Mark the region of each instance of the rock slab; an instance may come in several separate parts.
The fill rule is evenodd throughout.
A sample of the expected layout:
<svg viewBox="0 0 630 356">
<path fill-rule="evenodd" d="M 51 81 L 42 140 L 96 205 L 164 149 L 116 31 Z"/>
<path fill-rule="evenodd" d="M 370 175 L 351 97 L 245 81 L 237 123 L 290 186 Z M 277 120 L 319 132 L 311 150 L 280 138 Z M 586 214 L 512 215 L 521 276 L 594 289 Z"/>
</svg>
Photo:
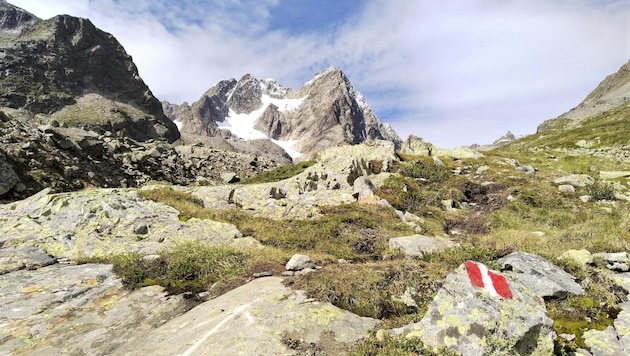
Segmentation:
<svg viewBox="0 0 630 356">
<path fill-rule="evenodd" d="M 550 297 L 565 297 L 569 294 L 579 295 L 583 295 L 584 291 L 580 285 L 575 282 L 575 278 L 550 262 L 539 256 L 523 252 L 515 252 L 497 260 L 502 267 L 502 271 L 515 279 L 543 298 Z"/>
<path fill-rule="evenodd" d="M 134 355 L 138 354 L 157 355 L 294 355 L 300 353 L 295 349 L 308 345 L 316 347 L 325 354 L 342 354 L 348 345 L 367 335 L 370 329 L 377 325 L 377 320 L 358 316 L 327 303 L 314 302 L 306 298 L 302 292 L 292 290 L 283 286 L 281 277 L 269 277 L 257 279 L 217 298 L 206 302 L 185 314 L 177 317 L 149 333 L 131 338 L 129 342 L 116 351 L 112 355 Z"/>
</svg>

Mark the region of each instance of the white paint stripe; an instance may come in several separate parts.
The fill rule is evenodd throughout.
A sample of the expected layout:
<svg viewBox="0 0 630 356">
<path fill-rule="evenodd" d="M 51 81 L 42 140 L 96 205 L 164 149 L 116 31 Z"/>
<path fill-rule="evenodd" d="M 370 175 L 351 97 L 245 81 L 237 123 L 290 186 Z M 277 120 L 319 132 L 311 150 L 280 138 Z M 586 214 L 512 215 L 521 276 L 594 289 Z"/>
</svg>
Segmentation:
<svg viewBox="0 0 630 356">
<path fill-rule="evenodd" d="M 481 273 L 483 284 L 484 282 L 484 288 L 488 291 L 491 296 L 497 297 L 498 295 L 497 291 L 496 290 L 488 273 L 488 269 L 485 265 L 481 263 L 477 263 Z"/>
<path fill-rule="evenodd" d="M 237 308 L 229 315 L 220 322 L 212 329 L 200 339 L 191 347 L 181 354 L 181 356 L 189 356 L 198 354 L 196 351 L 202 344 L 206 340 L 212 335 L 218 331 L 223 325 L 247 309 L 251 304 L 251 302 L 240 306 Z"/>
</svg>

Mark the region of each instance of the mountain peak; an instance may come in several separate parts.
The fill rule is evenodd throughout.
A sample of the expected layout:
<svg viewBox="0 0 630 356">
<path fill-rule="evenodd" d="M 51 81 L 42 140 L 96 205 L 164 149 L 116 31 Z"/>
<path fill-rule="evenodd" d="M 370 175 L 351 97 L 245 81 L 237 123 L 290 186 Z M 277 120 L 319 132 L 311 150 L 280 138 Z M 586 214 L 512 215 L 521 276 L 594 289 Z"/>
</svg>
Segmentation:
<svg viewBox="0 0 630 356">
<path fill-rule="evenodd" d="M 13 5 L 3 0 L 0 0 L 0 34 L 4 33 L 7 34 L 19 34 L 26 25 L 38 21 L 42 21 L 39 18 L 27 11 Z"/>
</svg>

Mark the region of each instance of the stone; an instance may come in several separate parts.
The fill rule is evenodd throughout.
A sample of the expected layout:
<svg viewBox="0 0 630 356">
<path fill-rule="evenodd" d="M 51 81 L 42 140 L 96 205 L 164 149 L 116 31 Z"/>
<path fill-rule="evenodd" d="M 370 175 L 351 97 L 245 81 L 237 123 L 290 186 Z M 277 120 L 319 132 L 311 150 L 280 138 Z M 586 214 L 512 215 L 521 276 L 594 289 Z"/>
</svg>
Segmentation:
<svg viewBox="0 0 630 356">
<path fill-rule="evenodd" d="M 626 272 L 630 271 L 630 255 L 626 252 L 620 252 L 618 253 L 597 253 L 593 255 L 594 258 L 603 260 L 606 264 L 606 267 L 611 270 L 619 272 Z"/>
<path fill-rule="evenodd" d="M 490 167 L 486 165 L 481 165 L 483 166 L 478 167 L 476 171 L 476 174 L 479 175 L 489 170 L 490 168 Z"/>
<path fill-rule="evenodd" d="M 589 265 L 593 263 L 593 255 L 589 251 L 584 249 L 577 250 L 568 250 L 561 254 L 558 258 L 560 260 L 564 260 L 572 262 L 578 265 L 584 266 Z"/>
<path fill-rule="evenodd" d="M 116 350 L 117 355 L 133 354 L 196 355 L 293 355 L 299 353 L 293 348 L 297 345 L 308 347 L 313 352 L 330 355 L 344 354 L 351 344 L 368 335 L 368 331 L 378 324 L 378 320 L 358 316 L 327 303 L 317 302 L 307 298 L 303 292 L 291 290 L 283 285 L 280 277 L 257 278 L 247 284 L 209 301 L 204 302 L 188 313 L 174 318 L 158 328 L 144 334 L 134 333 L 128 339 L 127 343 Z"/>
<path fill-rule="evenodd" d="M 625 178 L 630 177 L 630 171 L 600 171 L 599 174 L 601 179 L 609 180 L 621 178 Z"/>
<path fill-rule="evenodd" d="M 547 260 L 537 255 L 521 252 L 514 252 L 498 260 L 502 271 L 523 285 L 529 288 L 540 297 L 547 298 L 551 297 L 556 298 L 564 298 L 570 294 L 577 295 L 584 295 L 585 292 L 579 284 L 575 282 L 575 278 Z"/>
<path fill-rule="evenodd" d="M 309 256 L 298 254 L 294 254 L 290 259 L 285 266 L 286 271 L 300 271 L 309 268 L 315 268 L 315 264 Z"/>
<path fill-rule="evenodd" d="M 558 186 L 558 190 L 561 192 L 570 193 L 574 193 L 575 191 L 575 187 L 572 185 L 567 184 L 563 184 Z"/>
<path fill-rule="evenodd" d="M 385 331 L 392 335 L 403 335 L 408 338 L 418 338 L 427 346 L 438 348 L 445 348 L 449 351 L 466 356 L 515 354 L 528 355 L 553 355 L 553 322 L 547 315 L 543 299 L 521 284 L 508 277 L 507 281 L 512 297 L 507 299 L 489 294 L 487 290 L 473 285 L 463 264 L 445 278 L 443 287 L 439 290 L 421 321 L 399 328 Z"/>
<path fill-rule="evenodd" d="M 585 203 L 589 202 L 592 198 L 590 195 L 583 195 L 579 197 L 580 200 Z"/>
<path fill-rule="evenodd" d="M 19 180 L 17 175 L 11 166 L 0 157 L 0 196 L 7 193 L 14 187 L 18 184 Z"/>
<path fill-rule="evenodd" d="M 221 175 L 221 179 L 224 183 L 228 184 L 238 182 L 240 179 L 236 173 L 232 172 L 227 172 L 229 173 L 222 173 Z"/>
<path fill-rule="evenodd" d="M 458 244 L 446 238 L 436 236 L 434 237 L 429 237 L 421 235 L 414 235 L 410 236 L 398 237 L 389 239 L 389 244 L 390 248 L 398 250 L 404 254 L 410 256 L 421 256 L 425 254 L 441 251 L 458 246 Z"/>
<path fill-rule="evenodd" d="M 584 343 L 587 347 L 589 347 L 593 356 L 624 356 L 629 354 L 630 349 L 626 350 L 620 342 L 614 327 L 609 325 L 605 330 L 588 330 L 583 333 Z"/>
<path fill-rule="evenodd" d="M 149 233 L 149 226 L 145 223 L 138 223 L 134 228 L 134 233 L 140 235 L 145 235 Z"/>
<path fill-rule="evenodd" d="M 594 184 L 595 180 L 591 176 L 584 174 L 574 174 L 557 178 L 553 181 L 555 184 L 562 185 L 567 185 L 565 184 L 571 185 L 575 187 L 582 187 Z"/>
<path fill-rule="evenodd" d="M 0 275 L 23 269 L 32 270 L 58 263 L 55 258 L 44 251 L 36 247 L 29 247 L 17 248 L 8 247 L 4 248 L 0 248 Z"/>
</svg>

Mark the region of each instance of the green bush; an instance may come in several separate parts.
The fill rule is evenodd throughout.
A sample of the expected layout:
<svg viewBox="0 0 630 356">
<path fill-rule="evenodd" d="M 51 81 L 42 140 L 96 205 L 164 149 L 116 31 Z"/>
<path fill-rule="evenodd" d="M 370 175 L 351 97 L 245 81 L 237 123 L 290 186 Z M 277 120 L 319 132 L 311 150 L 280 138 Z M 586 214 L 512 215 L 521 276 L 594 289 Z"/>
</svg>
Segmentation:
<svg viewBox="0 0 630 356">
<path fill-rule="evenodd" d="M 245 273 L 244 269 L 245 255 L 227 247 L 213 246 L 200 242 L 189 241 L 177 243 L 170 251 L 162 251 L 158 256 L 148 259 L 137 253 L 131 253 L 112 257 L 113 270 L 121 279 L 124 287 L 131 289 L 157 284 L 164 286 L 170 293 L 175 294 L 186 292 L 198 293 L 213 288 L 219 291 L 223 285 L 242 278 Z"/>
<path fill-rule="evenodd" d="M 399 167 L 399 174 L 404 176 L 423 180 L 430 183 L 439 183 L 447 181 L 452 176 L 452 172 L 445 166 L 436 164 L 434 160 L 430 157 L 423 157 L 412 163 L 401 163 Z"/>
<path fill-rule="evenodd" d="M 595 183 L 587 188 L 588 193 L 593 199 L 598 200 L 615 200 L 615 191 L 612 185 L 605 182 L 597 181 Z"/>
</svg>

